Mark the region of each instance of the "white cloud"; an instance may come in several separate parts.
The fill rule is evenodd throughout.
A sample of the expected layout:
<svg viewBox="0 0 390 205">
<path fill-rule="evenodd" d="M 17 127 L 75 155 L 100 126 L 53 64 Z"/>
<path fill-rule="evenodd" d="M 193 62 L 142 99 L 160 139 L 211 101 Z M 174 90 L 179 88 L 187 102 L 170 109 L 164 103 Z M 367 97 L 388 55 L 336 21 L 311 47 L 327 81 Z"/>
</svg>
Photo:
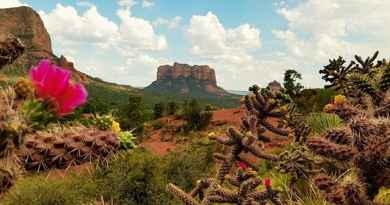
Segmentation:
<svg viewBox="0 0 390 205">
<path fill-rule="evenodd" d="M 292 8 L 282 7 L 277 11 L 288 21 L 288 30 L 282 31 L 278 30 L 274 31 L 275 36 L 285 41 L 287 46 L 293 54 L 300 57 L 311 58 L 318 61 L 323 61 L 331 57 L 341 55 L 346 55 L 350 56 L 356 53 L 363 55 L 371 54 L 376 48 L 386 52 L 390 51 L 389 44 L 390 46 L 390 28 L 385 26 L 390 20 L 390 14 L 387 9 L 390 8 L 390 1 L 374 0 L 369 1 L 363 0 L 355 0 L 352 2 L 349 0 L 323 0 L 319 1 L 313 0 L 303 2 Z M 361 41 L 353 39 L 363 39 Z"/>
<path fill-rule="evenodd" d="M 58 4 L 51 12 L 47 13 L 41 11 L 40 14 L 44 22 L 46 27 L 53 38 L 63 44 L 72 46 L 74 44 L 81 43 L 90 43 L 106 47 L 118 40 L 120 36 L 118 34 L 118 27 L 116 24 L 100 14 L 95 6 L 88 8 L 84 13 L 79 15 L 76 9 L 71 6 L 65 6 Z"/>
<path fill-rule="evenodd" d="M 195 60 L 203 64 L 207 64 L 216 69 L 219 84 L 228 89 L 245 89 L 253 84 L 260 84 L 264 85 L 273 79 L 281 80 L 280 75 L 275 75 L 283 72 L 283 66 L 279 62 L 272 60 L 260 59 L 255 54 L 262 46 L 260 31 L 259 29 L 248 24 L 243 24 L 233 28 L 227 28 L 220 22 L 218 17 L 210 11 L 205 16 L 197 15 L 192 16 L 187 32 L 190 41 L 192 45 L 191 52 Z"/>
<path fill-rule="evenodd" d="M 154 78 L 147 79 L 139 76 L 149 70 L 155 70 L 157 67 L 156 62 L 161 62 L 161 58 L 155 57 L 153 53 L 165 50 L 168 46 L 168 44 L 165 36 L 156 33 L 151 22 L 142 18 L 136 17 L 131 14 L 131 8 L 134 4 L 134 1 L 122 0 L 117 2 L 120 7 L 117 11 L 119 22 L 117 23 L 100 14 L 95 5 L 82 3 L 77 6 L 85 6 L 88 8 L 83 12 L 79 12 L 75 7 L 57 4 L 55 8 L 49 12 L 39 12 L 50 35 L 53 42 L 54 51 L 67 56 L 72 56 L 78 69 L 91 75 L 96 76 L 111 81 L 124 83 L 133 85 L 143 85 L 147 82 L 151 82 Z M 137 80 L 132 76 L 138 76 L 138 78 L 143 80 L 143 84 L 139 84 L 142 80 Z M 144 75 L 150 77 L 150 75 Z"/>
<path fill-rule="evenodd" d="M 174 29 L 178 27 L 180 24 L 182 20 L 182 17 L 178 16 L 176 16 L 171 19 L 161 18 L 161 17 L 156 19 L 153 23 L 154 26 L 165 26 L 170 29 Z"/>
<path fill-rule="evenodd" d="M 168 45 L 165 36 L 156 34 L 152 25 L 150 22 L 144 19 L 131 16 L 130 10 L 126 9 L 119 9 L 117 15 L 121 19 L 121 23 L 119 27 L 119 33 L 121 37 L 121 45 L 123 45 L 126 52 L 132 51 L 145 50 L 157 51 L 166 49 Z"/>
<path fill-rule="evenodd" d="M 77 2 L 76 5 L 80 7 L 92 7 L 95 5 L 91 3 L 91 2 L 83 0 L 81 0 Z"/>
<path fill-rule="evenodd" d="M 25 4 L 18 0 L 1 0 L 0 4 L 0 8 L 7 8 L 14 7 L 23 6 L 27 6 L 29 5 Z"/>
<path fill-rule="evenodd" d="M 131 8 L 137 4 L 138 3 L 134 0 L 118 0 L 118 5 L 122 7 L 124 7 Z"/>
<path fill-rule="evenodd" d="M 151 0 L 143 0 L 142 3 L 142 7 L 146 8 L 153 7 L 154 6 L 154 2 Z"/>
<path fill-rule="evenodd" d="M 281 4 L 278 13 L 287 20 L 288 26 L 287 30 L 274 30 L 273 33 L 276 38 L 280 39 L 285 43 L 287 50 L 287 57 L 292 61 L 299 65 L 298 69 L 303 73 L 304 80 L 304 84 L 308 86 L 321 86 L 325 83 L 320 78 L 318 71 L 323 65 L 327 64 L 329 58 L 335 58 L 339 56 L 343 56 L 348 59 L 352 58 L 354 54 L 365 56 L 370 55 L 376 50 L 387 55 L 390 51 L 390 38 L 390 28 L 385 26 L 390 20 L 390 14 L 387 9 L 390 8 L 390 1 L 374 0 L 369 1 L 363 0 L 322 0 L 320 1 L 314 0 L 303 1 L 292 7 L 288 7 L 287 4 Z"/>
<path fill-rule="evenodd" d="M 206 16 L 195 15 L 191 18 L 189 27 L 187 31 L 190 40 L 192 44 L 192 52 L 196 55 L 225 58 L 223 57 L 228 56 L 236 57 L 235 55 L 244 57 L 248 55 L 247 52 L 251 49 L 256 49 L 261 47 L 260 30 L 248 24 L 244 24 L 234 28 L 226 29 L 220 22 L 217 16 L 210 12 L 208 12 Z"/>
</svg>

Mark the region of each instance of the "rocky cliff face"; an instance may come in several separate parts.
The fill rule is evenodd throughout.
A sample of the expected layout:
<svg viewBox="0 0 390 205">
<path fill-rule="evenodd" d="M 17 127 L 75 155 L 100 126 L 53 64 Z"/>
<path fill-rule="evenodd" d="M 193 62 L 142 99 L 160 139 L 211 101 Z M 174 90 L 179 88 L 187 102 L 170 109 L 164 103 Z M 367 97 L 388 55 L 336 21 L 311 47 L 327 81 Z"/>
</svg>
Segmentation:
<svg viewBox="0 0 390 205">
<path fill-rule="evenodd" d="M 161 80 L 172 79 L 172 80 L 180 78 L 193 78 L 194 80 L 208 82 L 206 83 L 212 84 L 216 86 L 216 81 L 215 72 L 213 69 L 206 65 L 199 66 L 197 65 L 191 66 L 187 64 L 183 64 L 176 63 L 175 62 L 173 66 L 168 65 L 160 66 L 158 69 L 157 77 L 157 81 Z"/>
<path fill-rule="evenodd" d="M 26 48 L 28 52 L 37 58 L 47 58 L 51 57 L 52 49 L 50 37 L 38 13 L 29 7 L 22 6 L 14 8 L 0 9 L 0 38 L 5 38 L 10 35 L 18 37 L 22 41 Z"/>
<path fill-rule="evenodd" d="M 18 58 L 15 63 L 16 67 L 25 68 L 29 68 L 37 63 L 41 59 L 48 58 L 60 66 L 73 71 L 75 80 L 87 82 L 89 76 L 80 72 L 75 68 L 73 63 L 68 61 L 64 56 L 57 57 L 57 56 L 53 54 L 50 36 L 45 27 L 38 13 L 29 7 L 22 6 L 14 8 L 0 9 L 0 42 L 4 41 L 11 36 L 19 39 L 25 48 L 24 54 Z"/>
<path fill-rule="evenodd" d="M 145 88 L 145 90 L 150 91 L 162 93 L 183 94 L 189 94 L 195 96 L 208 96 L 212 95 L 217 96 L 221 96 L 228 95 L 228 93 L 217 85 L 215 71 L 207 65 L 196 65 L 192 66 L 185 64 L 174 63 L 174 66 L 169 65 L 165 65 L 158 67 L 157 76 L 157 80 L 152 83 L 152 84 Z"/>
</svg>

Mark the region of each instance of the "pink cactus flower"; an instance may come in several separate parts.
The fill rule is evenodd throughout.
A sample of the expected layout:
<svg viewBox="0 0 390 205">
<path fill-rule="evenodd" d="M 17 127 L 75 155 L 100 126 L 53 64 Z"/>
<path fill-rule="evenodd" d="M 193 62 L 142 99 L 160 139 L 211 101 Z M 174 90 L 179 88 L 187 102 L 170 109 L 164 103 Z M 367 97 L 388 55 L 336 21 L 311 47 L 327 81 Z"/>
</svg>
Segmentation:
<svg viewBox="0 0 390 205">
<path fill-rule="evenodd" d="M 70 82 L 71 75 L 70 71 L 57 66 L 51 63 L 50 60 L 45 59 L 40 61 L 38 65 L 30 70 L 29 76 L 34 85 L 36 92 L 36 96 L 40 99 L 44 100 L 50 103 L 55 109 L 57 116 L 61 117 L 71 113 L 78 107 L 86 102 L 88 94 L 85 88 L 82 84 L 74 84 Z"/>
<path fill-rule="evenodd" d="M 244 170 L 248 168 L 248 165 L 244 162 L 240 161 L 239 163 L 238 161 L 238 165 L 241 169 L 245 169 Z"/>
<path fill-rule="evenodd" d="M 267 188 L 271 187 L 271 179 L 267 178 L 265 179 L 264 180 L 264 186 Z"/>
</svg>

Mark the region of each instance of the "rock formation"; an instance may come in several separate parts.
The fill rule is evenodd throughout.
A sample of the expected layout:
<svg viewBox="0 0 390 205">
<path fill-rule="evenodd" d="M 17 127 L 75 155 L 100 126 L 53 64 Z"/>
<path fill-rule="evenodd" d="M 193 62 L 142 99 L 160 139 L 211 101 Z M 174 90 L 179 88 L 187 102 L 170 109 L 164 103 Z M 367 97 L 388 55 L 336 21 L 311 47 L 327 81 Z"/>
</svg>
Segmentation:
<svg viewBox="0 0 390 205">
<path fill-rule="evenodd" d="M 197 65 L 191 66 L 187 64 L 174 63 L 174 66 L 165 65 L 158 67 L 157 78 L 152 84 L 145 88 L 146 91 L 150 91 L 154 92 L 165 93 L 180 94 L 196 96 L 220 96 L 229 95 L 225 90 L 221 88 L 217 85 L 215 71 L 207 65 Z"/>
<path fill-rule="evenodd" d="M 75 68 L 73 63 L 68 61 L 64 56 L 57 57 L 52 50 L 51 39 L 45 27 L 43 22 L 38 13 L 29 7 L 23 6 L 12 8 L 0 9 L 0 43 L 11 37 L 16 37 L 25 46 L 25 51 L 23 55 L 17 59 L 15 63 L 16 67 L 27 69 L 36 64 L 40 59 L 46 58 L 50 59 L 59 66 L 69 69 L 74 73 L 73 78 L 78 81 L 84 81 L 85 84 L 89 77 L 89 76 L 80 72 Z"/>
<path fill-rule="evenodd" d="M 10 8 L 4 9 L 0 9 L 0 35 L 5 36 L 9 36 L 11 35 L 21 39 L 26 48 L 29 53 L 25 56 L 30 56 L 29 54 L 36 58 L 52 58 L 52 49 L 50 37 L 38 13 L 29 7 L 23 6 L 21 7 Z"/>
</svg>

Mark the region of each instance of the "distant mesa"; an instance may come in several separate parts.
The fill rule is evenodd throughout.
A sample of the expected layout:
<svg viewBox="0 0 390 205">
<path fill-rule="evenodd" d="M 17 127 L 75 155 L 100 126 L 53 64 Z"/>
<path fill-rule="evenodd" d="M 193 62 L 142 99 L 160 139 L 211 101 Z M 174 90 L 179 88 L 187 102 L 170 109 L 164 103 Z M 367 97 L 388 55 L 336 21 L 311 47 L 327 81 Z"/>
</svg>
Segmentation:
<svg viewBox="0 0 390 205">
<path fill-rule="evenodd" d="M 165 65 L 158 67 L 157 74 L 157 80 L 145 88 L 143 90 L 154 92 L 167 93 L 196 96 L 222 96 L 231 95 L 226 91 L 222 88 L 217 85 L 215 71 L 207 65 L 197 65 L 191 66 L 187 64 L 174 63 L 174 66 L 169 65 Z"/>
</svg>

